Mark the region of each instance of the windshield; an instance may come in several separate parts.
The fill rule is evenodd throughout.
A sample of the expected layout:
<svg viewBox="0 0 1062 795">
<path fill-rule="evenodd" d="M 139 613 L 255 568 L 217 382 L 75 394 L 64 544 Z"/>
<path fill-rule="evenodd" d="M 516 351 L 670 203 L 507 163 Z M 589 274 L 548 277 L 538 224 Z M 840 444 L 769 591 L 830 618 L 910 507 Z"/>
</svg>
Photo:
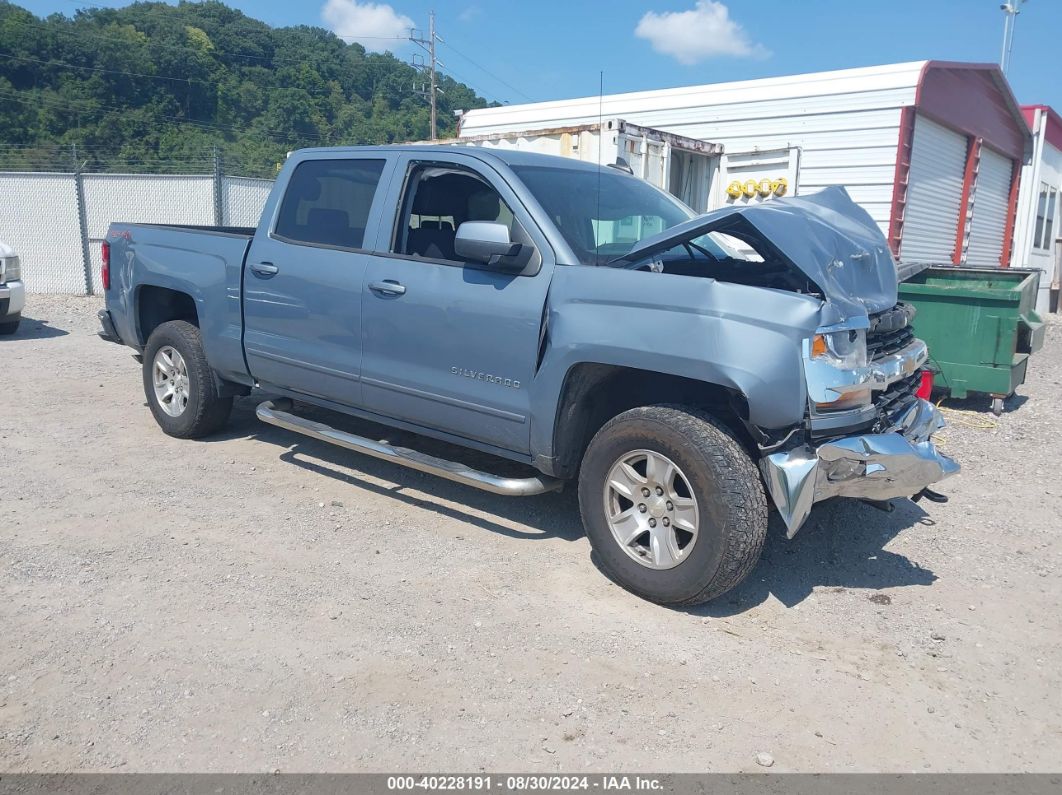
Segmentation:
<svg viewBox="0 0 1062 795">
<path fill-rule="evenodd" d="M 604 264 L 626 253 L 639 241 L 692 218 L 696 214 L 675 198 L 642 180 L 606 167 L 596 171 L 549 166 L 512 166 L 513 170 L 524 183 L 549 216 L 582 264 L 591 265 Z"/>
</svg>

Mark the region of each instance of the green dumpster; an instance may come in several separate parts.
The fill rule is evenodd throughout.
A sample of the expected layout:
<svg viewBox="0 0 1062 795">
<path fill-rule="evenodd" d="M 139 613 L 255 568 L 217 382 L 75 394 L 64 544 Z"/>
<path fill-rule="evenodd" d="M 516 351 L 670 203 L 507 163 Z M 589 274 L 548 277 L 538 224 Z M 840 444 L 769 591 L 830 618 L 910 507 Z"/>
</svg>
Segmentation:
<svg viewBox="0 0 1062 795">
<path fill-rule="evenodd" d="M 1035 310 L 1040 271 L 1033 269 L 983 269 L 952 267 L 930 267 L 899 285 L 899 299 L 915 306 L 914 331 L 929 347 L 931 369 L 936 372 L 935 386 L 960 399 L 972 391 L 992 395 L 994 413 L 1001 413 L 1003 398 L 1012 394 L 1018 385 L 1024 382 L 1029 355 L 1041 347 L 1044 339 L 1044 325 Z"/>
</svg>

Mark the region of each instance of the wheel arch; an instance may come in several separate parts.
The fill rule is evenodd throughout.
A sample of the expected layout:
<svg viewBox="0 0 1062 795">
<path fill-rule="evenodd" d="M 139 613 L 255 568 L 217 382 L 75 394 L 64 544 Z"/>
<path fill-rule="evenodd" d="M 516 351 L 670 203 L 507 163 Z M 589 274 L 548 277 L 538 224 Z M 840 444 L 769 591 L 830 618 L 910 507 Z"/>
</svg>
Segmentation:
<svg viewBox="0 0 1062 795">
<path fill-rule="evenodd" d="M 143 347 L 154 330 L 163 323 L 174 320 L 183 320 L 200 327 L 199 311 L 196 299 L 190 291 L 171 286 L 164 286 L 152 284 L 143 284 L 137 287 L 134 302 L 138 343 Z"/>
<path fill-rule="evenodd" d="M 572 478 L 577 472 L 582 457 L 594 434 L 612 418 L 632 408 L 665 403 L 688 405 L 709 411 L 732 429 L 735 435 L 751 449 L 755 449 L 755 441 L 749 429 L 749 409 L 747 397 L 736 386 L 704 381 L 672 373 L 651 371 L 631 366 L 590 362 L 579 362 L 567 368 L 553 420 L 552 443 L 552 463 L 555 476 Z"/>
</svg>

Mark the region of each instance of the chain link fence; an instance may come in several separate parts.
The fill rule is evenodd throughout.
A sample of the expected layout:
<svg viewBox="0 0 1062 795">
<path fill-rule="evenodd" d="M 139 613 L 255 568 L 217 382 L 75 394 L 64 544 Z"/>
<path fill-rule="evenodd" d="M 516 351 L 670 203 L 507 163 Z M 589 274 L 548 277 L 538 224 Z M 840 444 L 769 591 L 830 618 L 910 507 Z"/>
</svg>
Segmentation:
<svg viewBox="0 0 1062 795">
<path fill-rule="evenodd" d="M 21 260 L 23 278 L 29 292 L 91 294 L 102 289 L 100 244 L 111 221 L 127 222 L 229 226 L 256 226 L 274 180 L 223 174 L 220 159 L 214 158 L 213 173 L 185 174 L 161 173 L 109 173 L 0 171 L 0 240 L 14 248 Z"/>
</svg>

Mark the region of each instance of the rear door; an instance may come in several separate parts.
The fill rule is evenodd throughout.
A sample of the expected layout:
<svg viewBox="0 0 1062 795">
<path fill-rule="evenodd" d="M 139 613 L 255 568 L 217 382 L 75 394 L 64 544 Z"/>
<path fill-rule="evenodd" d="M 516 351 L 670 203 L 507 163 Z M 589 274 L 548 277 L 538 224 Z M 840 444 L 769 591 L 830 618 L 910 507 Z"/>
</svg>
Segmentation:
<svg viewBox="0 0 1062 795">
<path fill-rule="evenodd" d="M 271 218 L 264 218 L 251 244 L 245 268 L 243 294 L 245 351 L 250 372 L 257 381 L 349 405 L 359 405 L 361 398 L 362 317 L 361 290 L 369 257 L 366 251 L 375 245 L 382 209 L 380 200 L 392 167 L 385 154 L 372 151 L 363 155 L 339 152 L 312 156 L 294 164 L 283 196 L 273 205 Z"/>
<path fill-rule="evenodd" d="M 363 395 L 365 406 L 375 413 L 436 429 L 510 451 L 525 453 L 529 450 L 530 407 L 529 390 L 539 352 L 541 321 L 553 265 L 553 253 L 532 218 L 503 178 L 477 158 L 447 152 L 438 158 L 422 153 L 409 153 L 399 161 L 387 205 L 401 208 L 388 245 L 381 237 L 378 254 L 367 265 L 363 298 Z M 454 252 L 454 235 L 461 223 L 470 220 L 508 223 L 512 240 L 535 246 L 533 262 L 520 275 L 461 260 Z"/>
</svg>

